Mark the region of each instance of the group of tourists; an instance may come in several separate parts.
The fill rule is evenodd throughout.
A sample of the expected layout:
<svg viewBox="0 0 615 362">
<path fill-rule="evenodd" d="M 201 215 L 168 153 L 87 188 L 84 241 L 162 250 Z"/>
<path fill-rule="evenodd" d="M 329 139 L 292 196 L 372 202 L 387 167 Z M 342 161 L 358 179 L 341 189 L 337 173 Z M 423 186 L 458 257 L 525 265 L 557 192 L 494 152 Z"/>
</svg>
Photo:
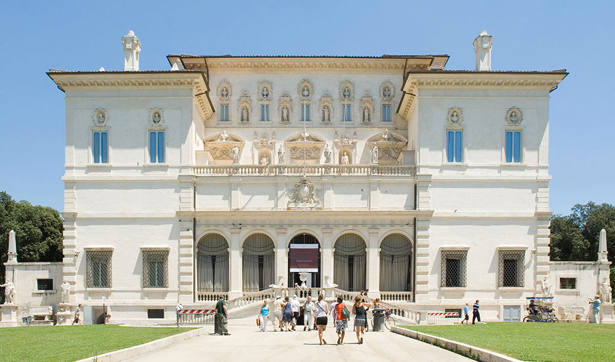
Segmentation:
<svg viewBox="0 0 615 362">
<path fill-rule="evenodd" d="M 481 320 L 479 309 L 480 308 L 479 304 L 479 300 L 476 300 L 472 307 L 473 311 L 472 324 L 476 324 L 477 319 L 480 324 Z M 469 324 L 469 308 L 468 303 L 466 303 L 463 309 L 464 314 L 464 318 L 461 323 L 462 324 Z"/>
<path fill-rule="evenodd" d="M 367 311 L 372 306 L 366 299 L 365 292 L 355 297 L 351 312 L 346 306 L 342 297 L 338 297 L 330 306 L 324 301 L 324 297 L 321 293 L 315 303 L 310 295 L 302 306 L 295 294 L 291 300 L 288 296 L 283 299 L 278 296 L 273 303 L 273 311 L 270 311 L 269 302 L 264 300 L 257 317 L 257 324 L 262 332 L 266 331 L 268 319 L 273 319 L 273 331 L 295 331 L 300 314 L 303 309 L 304 321 L 303 331 L 318 330 L 319 345 L 327 344 L 325 333 L 328 322 L 328 316 L 331 315 L 338 336 L 337 345 L 343 344 L 351 314 L 354 315 L 354 327 L 358 344 L 362 344 L 368 324 L 367 317 Z"/>
</svg>

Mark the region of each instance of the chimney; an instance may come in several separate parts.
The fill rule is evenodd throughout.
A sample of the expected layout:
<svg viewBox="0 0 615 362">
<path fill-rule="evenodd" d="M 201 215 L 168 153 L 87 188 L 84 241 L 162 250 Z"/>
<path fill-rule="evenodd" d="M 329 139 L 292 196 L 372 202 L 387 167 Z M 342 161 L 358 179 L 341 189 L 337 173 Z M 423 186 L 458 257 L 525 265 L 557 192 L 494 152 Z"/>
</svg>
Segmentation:
<svg viewBox="0 0 615 362">
<path fill-rule="evenodd" d="M 491 52 L 493 41 L 493 36 L 489 35 L 484 29 L 479 36 L 473 41 L 474 48 L 476 55 L 476 71 L 491 71 Z"/>
<path fill-rule="evenodd" d="M 139 64 L 140 42 L 131 29 L 128 34 L 123 37 L 122 40 L 124 51 L 124 71 L 139 71 Z"/>
<path fill-rule="evenodd" d="M 18 262 L 17 257 L 16 240 L 15 233 L 12 229 L 9 233 L 9 238 L 8 253 L 7 264 L 15 264 Z"/>
</svg>

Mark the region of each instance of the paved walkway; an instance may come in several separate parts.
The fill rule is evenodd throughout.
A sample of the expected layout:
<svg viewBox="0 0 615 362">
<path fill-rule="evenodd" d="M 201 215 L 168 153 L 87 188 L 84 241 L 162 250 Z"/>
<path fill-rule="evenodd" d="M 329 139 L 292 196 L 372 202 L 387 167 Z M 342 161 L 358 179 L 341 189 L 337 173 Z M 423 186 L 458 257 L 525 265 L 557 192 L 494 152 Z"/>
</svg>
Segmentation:
<svg viewBox="0 0 615 362">
<path fill-rule="evenodd" d="M 330 323 L 327 327 L 326 334 L 327 345 L 319 345 L 317 331 L 303 332 L 301 328 L 294 332 L 274 332 L 270 322 L 266 333 L 258 332 L 254 317 L 241 319 L 229 319 L 230 336 L 206 335 L 182 342 L 168 348 L 146 354 L 127 361 L 169 362 L 210 360 L 215 362 L 258 361 L 335 361 L 400 361 L 410 359 L 423 362 L 435 361 L 458 362 L 467 362 L 471 360 L 462 356 L 437 347 L 389 332 L 366 332 L 363 345 L 357 344 L 355 333 L 347 334 L 345 344 L 336 347 L 337 336 Z M 213 331 L 213 325 L 205 327 Z"/>
</svg>

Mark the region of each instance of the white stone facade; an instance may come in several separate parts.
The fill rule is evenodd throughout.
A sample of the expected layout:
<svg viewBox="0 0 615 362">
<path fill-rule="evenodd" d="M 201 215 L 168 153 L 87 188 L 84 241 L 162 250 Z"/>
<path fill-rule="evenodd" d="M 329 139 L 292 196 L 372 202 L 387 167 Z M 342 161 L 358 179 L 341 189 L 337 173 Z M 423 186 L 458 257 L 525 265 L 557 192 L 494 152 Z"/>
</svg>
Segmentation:
<svg viewBox="0 0 615 362">
<path fill-rule="evenodd" d="M 71 303 L 100 308 L 104 303 L 113 310 L 113 321 L 145 322 L 151 309 L 163 310 L 163 322 L 175 321 L 174 305 L 200 306 L 221 295 L 231 299 L 255 292 L 245 288 L 250 282 L 261 290 L 275 280 L 290 286 L 296 281 L 297 260 L 290 257 L 291 241 L 310 236 L 310 243 L 317 243 L 318 259 L 307 286 L 324 287 L 326 278 L 355 290 L 368 289 L 371 296 L 396 301 L 415 311 L 445 311 L 480 298 L 484 320 L 502 320 L 505 306 L 524 306 L 526 297 L 539 294 L 541 280 L 549 274 L 549 174 L 548 169 L 549 97 L 567 72 L 444 71 L 448 56 L 316 57 L 219 57 L 170 55 L 171 71 L 140 71 L 134 63 L 123 72 L 52 72 L 48 74 L 66 95 L 66 121 L 65 226 L 63 280 L 71 284 Z M 221 254 L 211 251 L 199 260 L 199 245 L 227 244 Z M 251 245 L 272 245 L 265 256 L 254 252 L 254 264 L 248 264 Z M 247 276 L 246 265 L 257 271 L 258 277 Z M 218 264 L 229 262 L 221 277 Z"/>
</svg>

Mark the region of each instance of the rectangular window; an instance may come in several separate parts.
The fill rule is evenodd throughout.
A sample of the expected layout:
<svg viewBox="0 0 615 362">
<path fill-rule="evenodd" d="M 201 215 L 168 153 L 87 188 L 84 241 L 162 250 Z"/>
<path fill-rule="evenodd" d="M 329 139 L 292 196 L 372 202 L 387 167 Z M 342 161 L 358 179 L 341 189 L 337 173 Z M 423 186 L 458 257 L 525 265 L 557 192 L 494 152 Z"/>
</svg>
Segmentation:
<svg viewBox="0 0 615 362">
<path fill-rule="evenodd" d="M 222 104 L 224 105 L 220 105 L 220 109 L 219 120 L 221 122 L 225 122 L 229 121 L 229 108 L 227 104 Z"/>
<path fill-rule="evenodd" d="M 352 121 L 351 114 L 351 105 L 350 105 L 344 104 L 346 105 L 342 105 L 342 110 L 343 114 L 342 115 L 343 121 L 347 122 L 351 122 Z"/>
<path fill-rule="evenodd" d="M 462 162 L 462 130 L 448 130 L 447 133 L 447 161 L 451 163 L 454 162 Z"/>
<path fill-rule="evenodd" d="M 165 148 L 164 137 L 165 131 L 149 131 L 149 149 L 150 163 L 165 163 Z"/>
<path fill-rule="evenodd" d="M 269 115 L 269 106 L 268 104 L 264 104 L 262 105 L 261 106 L 261 121 L 263 122 L 267 122 L 270 120 Z"/>
<path fill-rule="evenodd" d="M 499 287 L 524 287 L 524 275 L 525 251 L 521 251 L 499 250 Z"/>
<path fill-rule="evenodd" d="M 168 287 L 168 251 L 164 250 L 143 250 L 143 288 L 164 288 Z"/>
<path fill-rule="evenodd" d="M 91 288 L 111 288 L 111 261 L 112 251 L 86 251 L 86 287 Z"/>
<path fill-rule="evenodd" d="M 164 319 L 164 309 L 148 309 L 148 319 Z"/>
<path fill-rule="evenodd" d="M 49 291 L 53 290 L 53 279 L 37 279 L 37 290 L 42 291 Z"/>
<path fill-rule="evenodd" d="M 301 107 L 301 121 L 305 122 L 309 122 L 310 120 L 310 105 L 308 104 L 302 104 Z"/>
<path fill-rule="evenodd" d="M 467 273 L 467 250 L 443 250 L 441 253 L 441 287 L 466 287 Z"/>
<path fill-rule="evenodd" d="M 93 159 L 94 163 L 108 163 L 108 131 L 94 131 L 93 134 Z"/>
<path fill-rule="evenodd" d="M 382 121 L 385 122 L 391 122 L 392 118 L 391 117 L 391 105 L 387 104 L 383 105 L 382 106 Z"/>
<path fill-rule="evenodd" d="M 506 139 L 505 143 L 506 155 L 506 163 L 521 163 L 521 131 L 506 131 Z"/>
<path fill-rule="evenodd" d="M 576 286 L 576 278 L 560 278 L 560 289 L 577 289 Z"/>
</svg>

